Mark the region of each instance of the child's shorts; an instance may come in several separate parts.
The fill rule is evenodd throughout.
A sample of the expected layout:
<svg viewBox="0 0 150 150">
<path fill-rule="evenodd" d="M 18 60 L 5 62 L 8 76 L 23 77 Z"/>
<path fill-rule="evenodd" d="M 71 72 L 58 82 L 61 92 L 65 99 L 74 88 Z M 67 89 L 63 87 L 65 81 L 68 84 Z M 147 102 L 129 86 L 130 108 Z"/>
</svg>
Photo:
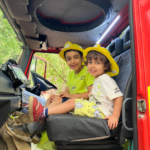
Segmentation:
<svg viewBox="0 0 150 150">
<path fill-rule="evenodd" d="M 90 117 L 94 117 L 104 119 L 105 117 L 105 116 L 101 110 L 96 104 L 96 101 L 92 101 L 90 102 L 87 100 L 79 99 L 75 99 L 75 104 L 74 115 L 86 116 Z"/>
<path fill-rule="evenodd" d="M 70 99 L 71 98 L 63 97 L 62 99 L 62 103 L 66 102 L 69 98 Z"/>
</svg>

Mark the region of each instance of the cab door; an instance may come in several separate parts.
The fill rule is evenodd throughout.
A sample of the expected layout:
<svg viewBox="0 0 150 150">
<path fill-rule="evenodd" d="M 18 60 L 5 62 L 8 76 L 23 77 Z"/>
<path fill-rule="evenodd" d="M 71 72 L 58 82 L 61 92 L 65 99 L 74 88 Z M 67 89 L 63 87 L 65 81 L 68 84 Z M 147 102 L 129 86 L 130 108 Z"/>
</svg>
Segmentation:
<svg viewBox="0 0 150 150">
<path fill-rule="evenodd" d="M 134 140 L 135 144 L 134 145 L 134 149 L 143 150 L 150 150 L 150 98 L 150 0 L 134 0 L 130 1 L 130 12 L 131 12 L 130 16 L 130 20 L 132 32 L 133 33 L 131 38 L 135 40 L 132 41 L 132 48 L 135 50 L 132 53 L 133 58 L 135 55 L 135 62 L 133 62 L 133 64 L 135 66 L 135 70 L 133 66 L 133 81 L 134 84 L 133 87 L 134 92 L 133 97 L 135 102 L 136 108 L 136 112 L 135 116 L 133 113 L 133 118 L 135 121 L 133 127 L 134 125 Z M 136 126 L 136 121 L 137 123 L 137 129 Z M 137 141 L 137 146 L 135 145 L 136 143 Z"/>
</svg>

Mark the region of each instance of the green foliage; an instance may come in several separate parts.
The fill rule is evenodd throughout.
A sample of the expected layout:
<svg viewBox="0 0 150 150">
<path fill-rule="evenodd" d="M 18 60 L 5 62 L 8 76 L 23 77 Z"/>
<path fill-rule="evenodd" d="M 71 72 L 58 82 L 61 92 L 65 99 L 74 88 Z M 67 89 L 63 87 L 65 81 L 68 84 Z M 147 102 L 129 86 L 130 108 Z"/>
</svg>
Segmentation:
<svg viewBox="0 0 150 150">
<path fill-rule="evenodd" d="M 122 145 L 122 147 L 126 150 L 128 149 L 129 144 L 129 140 L 127 140 L 126 139 L 125 144 Z"/>
<path fill-rule="evenodd" d="M 51 54 L 45 53 L 36 53 L 37 56 L 41 57 L 47 61 L 47 62 L 46 79 L 50 81 L 52 83 L 58 87 L 58 94 L 61 90 L 62 91 L 65 89 L 68 77 L 69 74 L 71 70 L 70 69 L 66 63 L 66 62 L 61 59 L 58 54 L 54 54 L 50 53 Z M 44 62 L 38 60 L 37 63 L 37 65 L 36 72 L 42 76 L 44 76 L 44 68 L 45 70 L 44 65 L 45 67 Z"/>
<path fill-rule="evenodd" d="M 18 55 L 20 56 L 22 52 L 22 50 L 20 46 L 23 44 L 16 39 L 16 35 L 12 28 L 8 22 L 6 18 L 5 20 L 3 17 L 3 14 L 1 10 L 0 11 L 0 65 L 6 61 L 11 57 L 14 55 Z"/>
</svg>

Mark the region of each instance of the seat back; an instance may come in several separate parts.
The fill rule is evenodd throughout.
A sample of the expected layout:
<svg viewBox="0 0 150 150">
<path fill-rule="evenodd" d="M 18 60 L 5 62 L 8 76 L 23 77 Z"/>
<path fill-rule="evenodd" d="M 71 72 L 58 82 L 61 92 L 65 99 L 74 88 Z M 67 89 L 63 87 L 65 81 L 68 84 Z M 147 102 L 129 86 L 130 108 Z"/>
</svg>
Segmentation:
<svg viewBox="0 0 150 150">
<path fill-rule="evenodd" d="M 124 37 L 123 38 L 123 46 L 124 50 L 127 55 L 130 55 L 130 57 L 125 58 L 128 59 L 125 61 L 130 61 L 130 63 L 128 63 L 128 67 L 127 65 L 128 71 L 130 71 L 131 72 L 129 78 L 128 82 L 127 80 L 126 88 L 124 90 L 124 101 L 127 98 L 132 98 L 132 70 L 131 57 L 131 48 L 130 33 L 130 28 L 128 28 Z M 132 99 L 131 101 L 127 101 L 125 104 L 125 119 L 124 117 L 126 125 L 129 128 L 133 128 L 132 113 Z M 130 131 L 128 130 L 124 127 L 123 126 L 121 133 L 121 137 L 128 138 L 128 139 L 132 139 L 133 137 L 133 131 Z M 125 72 L 124 72 L 125 74 L 127 73 Z"/>
<path fill-rule="evenodd" d="M 115 76 L 114 79 L 118 85 L 123 94 L 124 94 L 123 99 L 124 101 L 127 98 L 131 98 L 132 96 L 132 73 L 131 56 L 130 39 L 130 29 L 128 28 L 124 37 L 123 38 L 123 47 L 124 53 L 121 54 L 120 57 L 119 61 L 117 62 L 120 70 L 119 75 Z M 127 101 L 125 105 L 125 116 L 126 116 L 125 120 L 127 127 L 131 128 L 133 127 L 132 122 L 132 101 Z M 121 137 L 128 138 L 133 138 L 133 132 L 125 129 L 123 126 L 121 132 Z"/>
<path fill-rule="evenodd" d="M 114 57 L 114 58 L 117 63 L 119 67 L 119 74 L 113 78 L 116 82 L 118 86 L 124 95 L 123 98 L 124 101 L 127 98 L 132 97 L 132 79 L 131 56 L 131 51 L 129 48 L 129 44 L 127 43 L 130 43 L 129 38 L 129 33 L 128 29 L 123 39 L 116 38 L 110 45 L 109 47 L 109 51 L 111 52 L 112 57 Z M 121 137 L 132 137 L 132 133 L 125 130 L 121 127 L 122 128 L 121 130 L 119 126 L 113 131 L 114 135 L 120 137 L 121 134 Z M 132 120 L 131 113 L 132 115 L 132 110 L 130 107 L 126 107 L 126 114 L 127 118 L 126 123 L 130 128 L 132 125 Z M 132 106 L 131 101 L 127 103 L 127 104 Z M 122 121 L 121 121 L 119 125 L 122 126 Z M 122 116 L 121 118 L 120 116 L 120 120 L 122 120 Z M 126 135 L 123 133 L 127 133 Z"/>
<path fill-rule="evenodd" d="M 115 60 L 122 52 L 123 54 L 123 40 L 119 38 L 117 38 L 110 43 L 112 44 L 110 44 L 108 49 L 111 54 L 111 55 Z"/>
<path fill-rule="evenodd" d="M 126 97 L 131 96 L 131 91 L 129 91 L 128 86 L 128 82 L 130 82 L 129 79 L 131 75 L 131 54 L 130 50 L 127 50 L 127 52 L 124 48 L 127 45 L 124 44 L 123 43 L 123 39 L 117 38 L 110 44 L 108 51 L 109 50 L 113 58 L 114 58 L 117 63 L 119 67 L 119 74 L 116 76 L 112 78 L 115 80 L 123 94 L 124 94 L 124 98 L 128 98 Z M 122 45 L 126 45 L 125 46 L 124 46 Z"/>
</svg>

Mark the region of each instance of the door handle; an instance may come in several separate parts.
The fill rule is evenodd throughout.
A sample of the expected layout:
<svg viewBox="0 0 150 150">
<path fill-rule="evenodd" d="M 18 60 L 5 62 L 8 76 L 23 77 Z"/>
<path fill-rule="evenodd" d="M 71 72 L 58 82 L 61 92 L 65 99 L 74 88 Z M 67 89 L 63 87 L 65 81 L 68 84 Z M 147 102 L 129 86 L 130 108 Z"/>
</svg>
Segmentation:
<svg viewBox="0 0 150 150">
<path fill-rule="evenodd" d="M 146 103 L 144 99 L 141 99 L 137 101 L 137 107 L 139 112 L 145 112 L 146 110 Z"/>
</svg>

